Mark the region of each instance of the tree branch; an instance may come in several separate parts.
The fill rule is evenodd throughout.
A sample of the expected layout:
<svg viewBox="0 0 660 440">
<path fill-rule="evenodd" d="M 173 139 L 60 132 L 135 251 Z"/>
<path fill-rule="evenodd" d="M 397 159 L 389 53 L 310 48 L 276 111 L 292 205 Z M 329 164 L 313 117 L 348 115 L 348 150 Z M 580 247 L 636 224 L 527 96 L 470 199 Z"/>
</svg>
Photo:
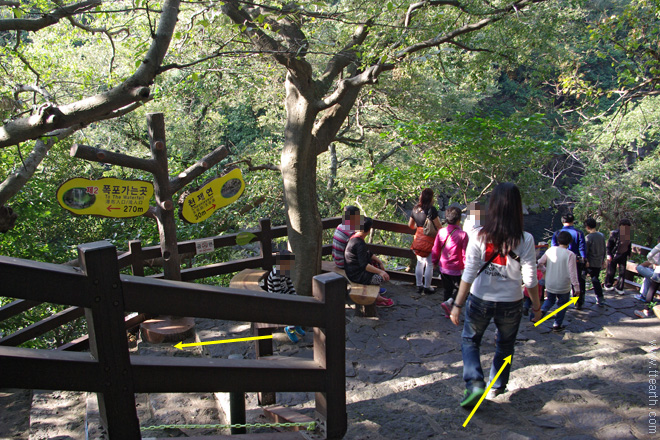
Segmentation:
<svg viewBox="0 0 660 440">
<path fill-rule="evenodd" d="M 145 57 L 135 73 L 121 84 L 106 92 L 70 104 L 52 108 L 50 111 L 20 119 L 11 121 L 0 127 L 0 148 L 14 145 L 27 140 L 36 138 L 54 130 L 73 126 L 86 124 L 107 118 L 119 110 L 141 101 L 148 101 L 150 94 L 149 86 L 158 74 L 158 70 L 168 49 L 176 23 L 177 19 L 180 0 L 165 0 L 158 27 L 158 31 Z"/>
<path fill-rule="evenodd" d="M 29 31 L 34 32 L 57 23 L 63 18 L 70 17 L 79 14 L 102 4 L 102 0 L 89 0 L 66 6 L 58 7 L 50 12 L 41 14 L 41 17 L 33 19 L 0 19 L 0 31 Z M 16 6 L 10 4 L 7 6 Z"/>
<path fill-rule="evenodd" d="M 543 2 L 547 0 L 519 0 L 504 8 L 498 9 L 490 12 L 491 16 L 474 23 L 467 24 L 455 30 L 443 35 L 440 35 L 434 38 L 411 45 L 395 54 L 395 58 L 399 61 L 408 56 L 421 50 L 451 42 L 457 44 L 454 39 L 462 35 L 476 31 L 501 20 L 510 14 L 515 13 L 532 4 Z"/>
<path fill-rule="evenodd" d="M 254 46 L 261 50 L 272 54 L 274 60 L 288 69 L 290 73 L 300 81 L 307 81 L 311 79 L 312 73 L 312 67 L 304 58 L 299 56 L 297 51 L 287 48 L 268 35 L 263 31 L 253 22 L 253 18 L 244 10 L 239 8 L 239 2 L 236 0 L 225 0 L 221 8 L 223 13 L 235 23 L 242 27 L 241 32 L 248 36 Z"/>
<path fill-rule="evenodd" d="M 229 154 L 229 150 L 224 146 L 220 146 L 212 152 L 205 156 L 176 177 L 170 179 L 170 182 L 172 193 L 176 193 L 186 185 L 222 160 Z"/>
<path fill-rule="evenodd" d="M 17 171 L 6 178 L 0 185 L 0 206 L 4 205 L 24 187 L 27 182 L 34 174 L 37 168 L 41 163 L 51 148 L 59 141 L 73 134 L 76 130 L 72 128 L 69 128 L 51 133 L 43 139 L 37 139 L 34 147 L 32 151 Z"/>
<path fill-rule="evenodd" d="M 70 156 L 95 162 L 106 163 L 119 166 L 142 170 L 154 174 L 156 173 L 158 168 L 156 162 L 152 159 L 144 159 L 89 146 L 79 144 L 75 144 L 71 147 Z"/>
<path fill-rule="evenodd" d="M 248 166 L 248 171 L 255 171 L 268 170 L 272 171 L 281 172 L 281 170 L 279 166 L 270 163 L 259 165 L 253 166 L 251 158 L 241 160 L 226 165 L 226 167 L 242 163 L 246 163 Z"/>
</svg>

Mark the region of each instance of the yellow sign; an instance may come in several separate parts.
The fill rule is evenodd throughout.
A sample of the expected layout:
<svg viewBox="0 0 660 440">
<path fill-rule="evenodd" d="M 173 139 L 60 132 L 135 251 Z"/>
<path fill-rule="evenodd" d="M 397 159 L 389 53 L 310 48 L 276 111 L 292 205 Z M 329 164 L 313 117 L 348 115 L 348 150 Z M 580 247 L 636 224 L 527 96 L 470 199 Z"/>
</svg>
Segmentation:
<svg viewBox="0 0 660 440">
<path fill-rule="evenodd" d="M 198 223 L 210 217 L 215 211 L 232 203 L 238 199 L 243 193 L 245 186 L 240 168 L 235 168 L 227 174 L 210 182 L 197 191 L 191 193 L 185 197 L 181 213 L 183 218 L 190 223 Z"/>
<path fill-rule="evenodd" d="M 149 204 L 154 192 L 153 183 L 139 180 L 122 180 L 114 178 L 105 178 L 97 180 L 93 180 L 82 178 L 73 178 L 62 184 L 57 191 L 57 200 L 63 208 L 77 215 L 91 215 L 120 218 L 141 216 L 146 213 L 149 208 Z"/>
</svg>

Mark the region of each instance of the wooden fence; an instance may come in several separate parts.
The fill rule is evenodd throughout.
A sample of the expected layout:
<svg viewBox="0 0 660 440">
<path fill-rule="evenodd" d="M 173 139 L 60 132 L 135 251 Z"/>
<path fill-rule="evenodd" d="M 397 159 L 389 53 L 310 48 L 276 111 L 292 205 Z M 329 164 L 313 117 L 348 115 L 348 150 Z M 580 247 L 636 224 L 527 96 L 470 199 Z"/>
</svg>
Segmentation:
<svg viewBox="0 0 660 440">
<path fill-rule="evenodd" d="M 97 392 L 101 417 L 111 439 L 132 440 L 141 438 L 135 403 L 135 393 L 169 392 L 258 392 L 316 392 L 316 409 L 325 420 L 328 438 L 342 438 L 346 430 L 344 296 L 347 281 L 334 273 L 314 277 L 313 297 L 279 295 L 120 274 L 115 248 L 105 241 L 78 246 L 82 271 L 63 266 L 0 256 L 1 296 L 18 298 L 22 305 L 12 305 L 13 311 L 46 301 L 83 309 L 88 324 L 90 353 L 30 349 L 0 346 L 0 387 Z M 314 359 L 278 358 L 242 360 L 129 356 L 126 332 L 125 313 L 139 310 L 146 313 L 300 325 L 314 327 Z"/>
</svg>

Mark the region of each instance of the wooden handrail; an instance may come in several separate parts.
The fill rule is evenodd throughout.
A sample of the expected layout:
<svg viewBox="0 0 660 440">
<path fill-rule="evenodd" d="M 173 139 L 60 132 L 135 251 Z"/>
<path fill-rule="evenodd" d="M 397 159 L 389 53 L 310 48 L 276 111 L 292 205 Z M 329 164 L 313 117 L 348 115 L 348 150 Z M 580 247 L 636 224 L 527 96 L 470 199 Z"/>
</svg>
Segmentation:
<svg viewBox="0 0 660 440">
<path fill-rule="evenodd" d="M 209 391 L 232 392 L 259 391 L 287 392 L 316 391 L 317 412 L 326 419 L 327 439 L 341 439 L 346 431 L 344 297 L 346 282 L 343 277 L 331 273 L 314 277 L 312 297 L 280 295 L 119 274 L 116 249 L 105 241 L 78 246 L 83 273 L 52 264 L 0 257 L 0 275 L 12 273 L 0 287 L 1 294 L 29 301 L 51 301 L 71 306 L 65 313 L 79 313 L 77 307 L 83 307 L 90 331 L 89 339 L 90 353 L 79 353 L 60 350 L 39 350 L 0 346 L 0 387 L 54 389 L 96 392 L 101 403 L 101 416 L 110 440 L 137 440 L 141 438 L 135 405 L 135 392 L 186 392 Z M 314 359 L 269 359 L 245 360 L 129 357 L 124 316 L 126 310 L 141 310 L 151 314 L 171 314 L 232 320 L 304 325 L 314 327 Z M 55 284 L 57 289 L 47 288 Z"/>
</svg>

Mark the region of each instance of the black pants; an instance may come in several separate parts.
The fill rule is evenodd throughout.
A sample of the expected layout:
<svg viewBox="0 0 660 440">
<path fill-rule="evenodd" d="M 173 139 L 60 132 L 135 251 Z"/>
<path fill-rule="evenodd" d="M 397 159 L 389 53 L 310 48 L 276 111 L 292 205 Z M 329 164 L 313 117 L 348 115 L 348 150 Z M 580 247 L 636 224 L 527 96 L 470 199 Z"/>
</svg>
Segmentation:
<svg viewBox="0 0 660 440">
<path fill-rule="evenodd" d="M 441 279 L 443 283 L 444 293 L 444 301 L 446 301 L 450 298 L 455 299 L 458 291 L 461 279 L 461 275 L 448 275 L 444 273 L 441 273 Z"/>
<path fill-rule="evenodd" d="M 617 258 L 608 261 L 607 265 L 605 281 L 605 286 L 610 287 L 614 285 L 614 278 L 618 268 L 618 275 L 619 277 L 615 287 L 617 290 L 624 291 L 625 275 L 627 259 L 627 256 Z"/>
<path fill-rule="evenodd" d="M 589 276 L 591 280 L 594 292 L 598 299 L 603 299 L 603 293 L 602 286 L 599 279 L 601 268 L 590 267 L 586 268 L 586 272 Z M 584 291 L 582 291 L 578 300 L 578 304 L 583 304 L 585 295 Z"/>
</svg>

